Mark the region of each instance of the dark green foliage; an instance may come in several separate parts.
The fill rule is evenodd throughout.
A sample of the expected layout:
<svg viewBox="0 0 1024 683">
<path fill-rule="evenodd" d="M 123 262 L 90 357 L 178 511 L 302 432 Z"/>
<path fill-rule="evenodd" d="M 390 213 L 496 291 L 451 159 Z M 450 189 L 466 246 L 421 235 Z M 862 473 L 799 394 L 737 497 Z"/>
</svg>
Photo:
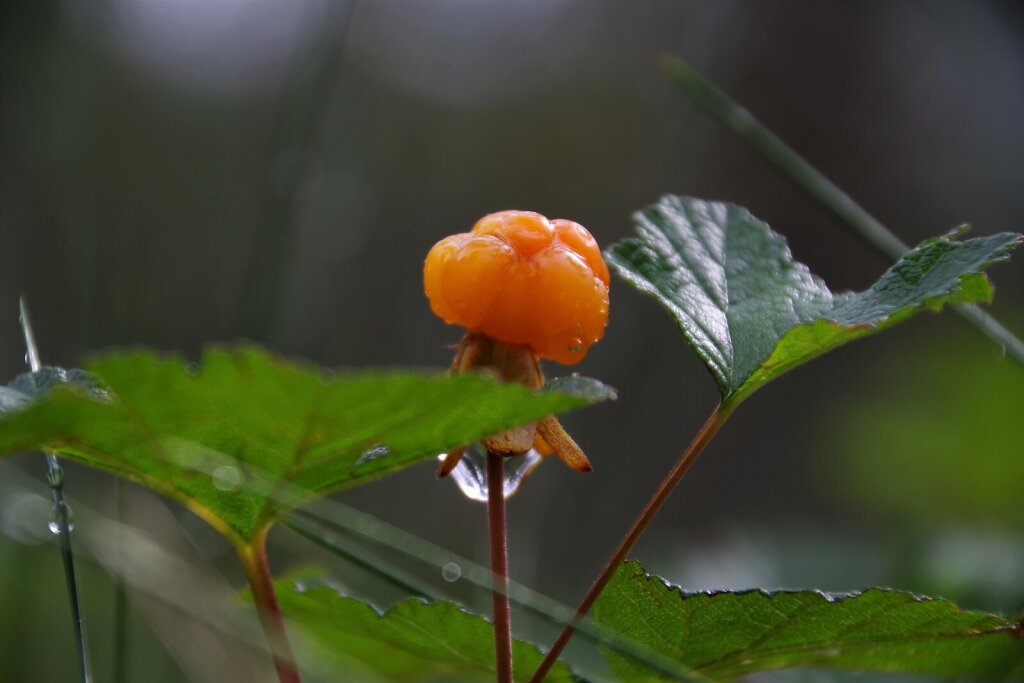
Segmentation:
<svg viewBox="0 0 1024 683">
<path fill-rule="evenodd" d="M 283 611 L 300 640 L 305 640 L 331 670 L 335 680 L 405 681 L 442 680 L 493 680 L 495 668 L 493 626 L 484 618 L 465 611 L 461 606 L 448 601 L 429 602 L 416 598 L 404 600 L 383 612 L 360 600 L 342 595 L 321 581 L 297 582 L 282 580 L 274 584 Z M 513 668 L 517 680 L 527 680 L 542 659 L 538 647 L 522 641 L 513 641 Z M 555 682 L 575 680 L 567 666 L 559 663 L 546 680 Z"/>
<path fill-rule="evenodd" d="M 758 671 L 794 667 L 838 668 L 970 677 L 982 680 L 1024 680 L 1024 626 L 993 614 L 961 610 L 951 601 L 921 597 L 906 592 L 872 589 L 860 593 L 832 595 L 814 591 L 686 593 L 656 577 L 648 576 L 640 564 L 629 561 L 620 568 L 594 607 L 597 623 L 713 678 L 728 679 Z M 605 657 L 623 680 L 658 676 L 646 666 L 608 649 Z"/>
<path fill-rule="evenodd" d="M 1003 258 L 1021 242 L 1021 236 L 1010 232 L 958 242 L 958 232 L 926 241 L 906 254 L 867 291 L 835 295 L 801 263 L 794 261 L 783 238 L 744 209 L 733 205 L 671 195 L 636 215 L 638 238 L 624 240 L 605 252 L 611 267 L 635 287 L 653 296 L 674 315 L 681 332 L 712 373 L 724 401 L 736 403 L 777 376 L 835 347 L 881 330 L 925 308 L 938 310 L 944 303 L 990 301 L 992 288 L 982 269 Z"/>
<path fill-rule="evenodd" d="M 139 350 L 107 355 L 92 360 L 87 368 L 110 393 L 106 398 L 65 388 L 54 391 L 0 421 L 0 454 L 32 449 L 47 450 L 125 476 L 182 501 L 237 542 L 245 543 L 282 513 L 327 492 L 363 483 L 434 457 L 439 452 L 477 440 L 511 426 L 587 404 L 609 393 L 594 390 L 595 381 L 583 382 L 590 394 L 581 397 L 557 392 L 536 393 L 516 384 L 502 385 L 485 376 L 402 371 L 333 373 L 276 357 L 258 348 L 247 347 L 210 349 L 197 367 L 190 367 L 180 358 Z"/>
</svg>

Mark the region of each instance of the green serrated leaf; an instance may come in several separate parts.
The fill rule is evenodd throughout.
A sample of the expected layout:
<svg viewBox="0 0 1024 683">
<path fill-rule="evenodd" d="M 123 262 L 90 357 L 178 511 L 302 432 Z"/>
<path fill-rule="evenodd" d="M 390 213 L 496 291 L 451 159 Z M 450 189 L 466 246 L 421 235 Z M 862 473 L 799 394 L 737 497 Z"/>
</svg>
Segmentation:
<svg viewBox="0 0 1024 683">
<path fill-rule="evenodd" d="M 494 680 L 495 665 L 493 625 L 450 601 L 428 602 L 418 599 L 407 599 L 382 612 L 360 600 L 342 595 L 327 585 L 306 586 L 287 580 L 275 581 L 275 589 L 282 609 L 294 634 L 330 666 L 332 680 L 422 681 L 427 680 Z M 515 679 L 526 681 L 540 663 L 542 656 L 537 646 L 514 639 L 512 654 Z M 566 665 L 558 663 L 548 676 L 547 681 L 573 681 L 572 673 Z"/>
<path fill-rule="evenodd" d="M 613 269 L 638 289 L 655 297 L 676 319 L 681 332 L 712 373 L 724 401 L 735 404 L 766 383 L 798 365 L 847 342 L 879 331 L 923 309 L 939 310 L 944 303 L 990 301 L 993 290 L 982 269 L 1004 258 L 1023 240 L 1019 234 L 1003 233 L 958 242 L 959 231 L 924 242 L 906 254 L 867 291 L 835 295 L 804 265 L 793 260 L 784 239 L 744 209 L 734 205 L 666 195 L 660 202 L 635 215 L 639 237 L 614 244 L 605 254 Z"/>
<path fill-rule="evenodd" d="M 646 573 L 640 564 L 628 561 L 619 569 L 595 605 L 594 614 L 598 623 L 656 652 L 714 678 L 727 679 L 759 671 L 797 667 L 809 667 L 973 677 L 982 680 L 1024 680 L 1024 626 L 993 614 L 961 610 L 953 602 L 891 590 L 871 589 L 861 593 L 832 595 L 814 591 L 688 593 Z M 655 676 L 646 665 L 609 650 L 604 654 L 615 671 L 625 680 Z"/>
<path fill-rule="evenodd" d="M 361 484 L 436 456 L 438 452 L 478 440 L 506 428 L 593 402 L 593 397 L 533 392 L 517 384 L 503 385 L 488 377 L 405 371 L 327 373 L 318 368 L 277 358 L 257 347 L 208 349 L 198 367 L 192 368 L 179 358 L 142 351 L 115 353 L 94 359 L 87 368 L 110 393 L 106 401 L 66 388 L 51 392 L 19 411 L 0 418 L 0 455 L 25 450 L 47 450 L 125 476 L 180 500 L 238 544 L 246 544 L 282 513 L 329 491 Z"/>
</svg>

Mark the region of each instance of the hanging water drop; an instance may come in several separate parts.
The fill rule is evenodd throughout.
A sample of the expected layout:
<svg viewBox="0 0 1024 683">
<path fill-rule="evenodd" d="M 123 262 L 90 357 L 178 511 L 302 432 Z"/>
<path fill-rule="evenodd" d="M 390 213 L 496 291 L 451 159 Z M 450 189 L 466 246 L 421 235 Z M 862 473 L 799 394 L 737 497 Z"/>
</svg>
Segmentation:
<svg viewBox="0 0 1024 683">
<path fill-rule="evenodd" d="M 471 500 L 486 503 L 488 499 L 488 492 L 486 470 L 486 451 L 478 444 L 474 444 L 466 449 L 462 459 L 450 475 L 464 495 Z M 541 462 L 543 458 L 534 448 L 523 455 L 502 458 L 504 470 L 503 492 L 506 499 L 516 493 L 523 482 Z M 437 458 L 443 462 L 446 454 L 442 454 Z"/>
<path fill-rule="evenodd" d="M 56 504 L 51 507 L 50 519 L 48 523 L 48 528 L 51 533 L 58 536 L 62 530 L 60 506 Z M 72 508 L 65 503 L 62 504 L 67 526 L 67 532 L 73 531 L 74 526 L 74 518 Z"/>
<path fill-rule="evenodd" d="M 447 562 L 442 568 L 441 572 L 443 580 L 450 582 L 456 582 L 461 576 L 461 567 L 457 564 L 453 562 Z"/>
</svg>

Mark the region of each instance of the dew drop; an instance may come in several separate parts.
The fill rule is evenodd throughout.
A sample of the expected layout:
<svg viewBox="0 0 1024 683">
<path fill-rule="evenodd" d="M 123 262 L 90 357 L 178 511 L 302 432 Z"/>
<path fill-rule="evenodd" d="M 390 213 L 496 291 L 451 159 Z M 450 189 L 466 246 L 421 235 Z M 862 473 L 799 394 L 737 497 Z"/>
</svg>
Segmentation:
<svg viewBox="0 0 1024 683">
<path fill-rule="evenodd" d="M 447 562 L 442 568 L 441 572 L 443 580 L 450 582 L 456 582 L 461 576 L 461 567 L 457 564 L 453 562 Z"/>
<path fill-rule="evenodd" d="M 236 467 L 229 465 L 223 465 L 214 469 L 211 475 L 211 479 L 214 486 L 219 490 L 229 492 L 237 489 L 242 481 L 242 474 Z"/>
<path fill-rule="evenodd" d="M 369 462 L 388 456 L 390 453 L 390 449 L 386 446 L 378 445 L 362 453 L 355 463 L 355 467 L 357 468 L 362 466 Z"/>
<path fill-rule="evenodd" d="M 478 443 L 467 448 L 459 463 L 450 475 L 464 495 L 471 500 L 487 503 L 488 493 L 486 471 L 486 453 Z M 534 448 L 523 455 L 503 458 L 504 474 L 503 489 L 505 498 L 508 498 L 517 492 L 523 482 L 541 462 L 543 458 Z M 446 454 L 441 454 L 437 460 L 443 461 Z"/>
<path fill-rule="evenodd" d="M 61 517 L 58 505 L 54 504 L 51 509 L 48 525 L 48 529 L 53 534 L 58 536 L 61 532 Z M 74 529 L 74 516 L 71 507 L 65 503 L 63 506 L 67 522 L 67 527 L 68 533 Z"/>
</svg>

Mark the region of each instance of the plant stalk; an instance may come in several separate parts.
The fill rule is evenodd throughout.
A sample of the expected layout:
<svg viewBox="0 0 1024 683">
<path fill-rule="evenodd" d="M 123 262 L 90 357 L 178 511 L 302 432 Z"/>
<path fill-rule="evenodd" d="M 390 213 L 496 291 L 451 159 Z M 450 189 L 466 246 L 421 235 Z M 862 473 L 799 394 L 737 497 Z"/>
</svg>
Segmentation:
<svg viewBox="0 0 1024 683">
<path fill-rule="evenodd" d="M 249 544 L 237 547 L 237 551 L 251 589 L 262 627 L 269 644 L 274 664 L 280 683 L 301 683 L 296 661 L 289 643 L 282 616 L 273 586 L 266 555 L 266 537 L 269 526 L 257 533 Z"/>
<path fill-rule="evenodd" d="M 57 524 L 59 541 L 73 623 L 81 683 L 91 683 L 92 676 L 85 637 L 84 621 L 81 609 L 70 533 L 69 510 L 63 495 L 64 471 L 55 454 L 49 452 L 45 453 L 47 465 L 47 479 L 50 486 L 54 517 Z M 25 297 L 19 299 L 20 320 L 26 347 L 26 360 L 32 372 L 38 372 L 42 367 L 29 316 Z"/>
<path fill-rule="evenodd" d="M 683 476 L 728 418 L 734 405 L 722 404 L 714 410 L 650 499 L 588 590 L 578 606 L 572 621 L 566 624 L 530 680 L 535 683 L 542 681 L 555 663 L 574 634 L 577 624 L 589 611 L 618 568 L 625 560 L 627 555 L 650 524 Z"/>
<path fill-rule="evenodd" d="M 489 451 L 486 456 L 487 468 L 488 503 L 487 507 L 490 545 L 490 560 L 493 584 L 492 591 L 492 607 L 494 628 L 497 678 L 498 683 L 513 683 L 512 662 L 508 569 L 504 485 L 504 469 L 502 457 Z"/>
<path fill-rule="evenodd" d="M 669 79 L 685 94 L 723 125 L 738 135 L 742 140 L 761 153 L 796 185 L 834 214 L 853 232 L 880 254 L 897 261 L 910 248 L 891 231 L 753 116 L 714 84 L 696 72 L 690 65 L 676 57 L 666 56 L 662 58 L 662 66 Z M 1017 361 L 1024 364 L 1024 342 L 994 318 L 974 304 L 951 304 L 952 309 L 984 335 L 999 345 Z"/>
</svg>

